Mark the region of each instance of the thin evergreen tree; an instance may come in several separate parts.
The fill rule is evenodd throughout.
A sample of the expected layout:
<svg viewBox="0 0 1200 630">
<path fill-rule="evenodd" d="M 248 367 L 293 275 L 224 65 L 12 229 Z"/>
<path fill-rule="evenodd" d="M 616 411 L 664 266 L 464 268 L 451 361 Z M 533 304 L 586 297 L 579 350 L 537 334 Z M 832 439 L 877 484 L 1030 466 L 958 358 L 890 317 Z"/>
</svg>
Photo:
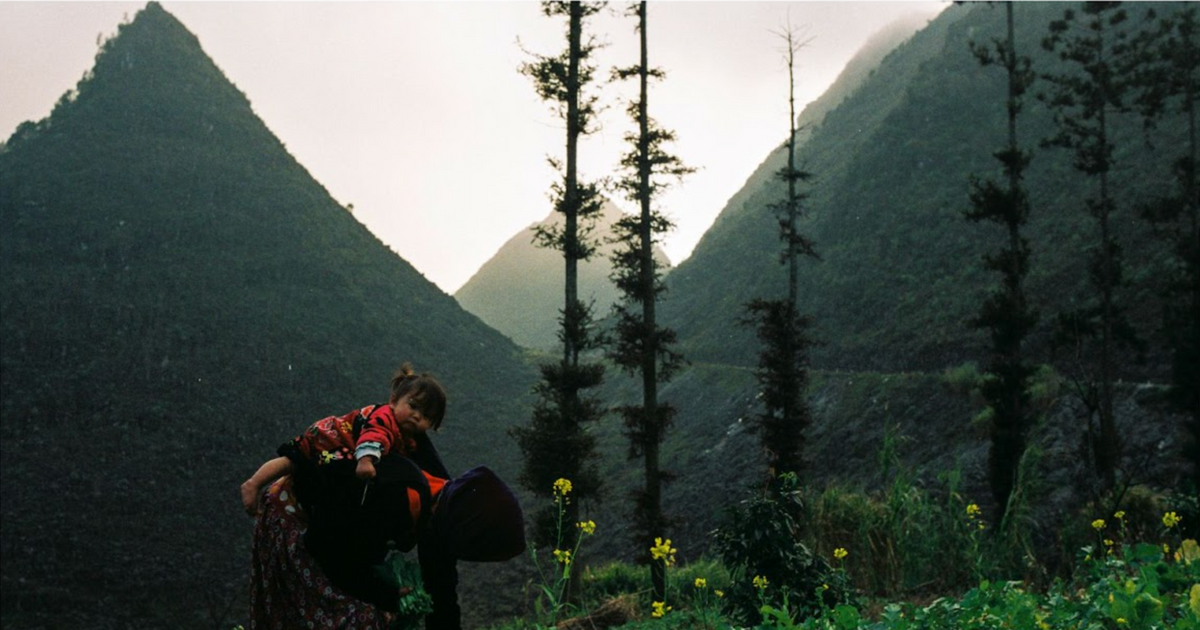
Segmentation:
<svg viewBox="0 0 1200 630">
<path fill-rule="evenodd" d="M 1044 144 L 1072 150 L 1074 168 L 1097 182 L 1095 193 L 1085 200 L 1086 211 L 1096 220 L 1097 235 L 1088 260 L 1089 277 L 1095 293 L 1093 303 L 1059 315 L 1059 344 L 1075 350 L 1079 371 L 1071 379 L 1087 413 L 1088 433 L 1091 438 L 1102 493 L 1115 487 L 1121 449 L 1114 413 L 1115 362 L 1119 344 L 1137 346 L 1137 339 L 1116 297 L 1124 283 L 1122 250 L 1113 227 L 1118 208 L 1109 180 L 1114 163 L 1113 126 L 1117 114 L 1127 110 L 1128 80 L 1118 71 L 1119 59 L 1128 53 L 1128 37 L 1122 26 L 1127 17 L 1119 2 L 1085 2 L 1079 11 L 1066 10 L 1063 19 L 1053 21 L 1042 47 L 1058 54 L 1068 67 L 1061 73 L 1041 76 L 1052 88 L 1044 98 L 1052 111 L 1059 131 Z M 1098 432 L 1092 432 L 1093 419 L 1098 420 Z"/>
<path fill-rule="evenodd" d="M 989 331 L 992 344 L 988 358 L 981 392 L 991 412 L 988 472 L 990 486 L 999 510 L 998 522 L 1005 523 L 1010 498 L 1015 487 L 1019 465 L 1033 420 L 1030 404 L 1030 380 L 1035 370 L 1025 357 L 1023 343 L 1036 324 L 1038 316 L 1027 303 L 1024 282 L 1029 270 L 1030 247 L 1021 232 L 1028 220 L 1030 205 L 1023 183 L 1023 175 L 1030 162 L 1030 154 L 1022 150 L 1018 141 L 1018 117 L 1022 109 L 1024 96 L 1035 77 L 1029 58 L 1018 54 L 1014 26 L 1014 2 L 1005 2 L 1007 27 L 1005 40 L 995 40 L 991 46 L 970 44 L 972 52 L 983 66 L 999 65 L 1007 74 L 1006 112 L 1007 116 L 1007 144 L 993 155 L 1001 164 L 1006 181 L 999 183 L 990 179 L 971 178 L 970 208 L 964 215 L 971 221 L 997 223 L 1006 230 L 1006 242 L 997 252 L 983 255 L 984 267 L 1001 275 L 1000 286 L 982 303 L 979 314 L 970 322 L 975 327 Z"/>
<path fill-rule="evenodd" d="M 770 478 L 786 472 L 800 473 L 802 469 L 804 432 L 811 423 L 811 411 L 805 398 L 808 377 L 809 317 L 799 315 L 798 290 L 799 259 L 803 256 L 818 258 L 812 241 L 799 232 L 798 226 L 807 194 L 801 192 L 798 186 L 811 180 L 811 173 L 797 167 L 796 160 L 795 62 L 796 54 L 812 41 L 810 37 L 801 41 L 799 32 L 789 24 L 779 35 L 786 45 L 785 59 L 788 70 L 789 134 L 783 150 L 787 152 L 786 166 L 775 173 L 776 179 L 786 184 L 786 196 L 782 201 L 769 205 L 779 225 L 779 233 L 784 246 L 780 261 L 788 267 L 788 292 L 785 299 L 755 299 L 747 305 L 747 316 L 742 323 L 753 326 L 762 345 L 756 377 L 759 383 L 763 410 L 758 417 L 757 427 L 760 443 L 769 458 Z"/>
<path fill-rule="evenodd" d="M 581 182 L 578 172 L 579 137 L 592 132 L 598 98 L 585 90 L 593 82 L 596 69 L 590 60 L 598 46 L 593 37 L 584 38 L 585 21 L 604 6 L 600 3 L 554 1 L 541 3 L 546 17 L 566 19 L 567 48 L 555 56 L 534 55 L 534 61 L 523 64 L 519 71 L 533 80 L 540 98 L 551 103 L 557 115 L 566 123 L 565 158 L 548 160 L 562 177 L 551 189 L 555 210 L 563 216 L 563 223 L 537 229 L 535 240 L 539 246 L 561 250 L 564 260 L 564 307 L 560 313 L 558 337 L 563 346 L 561 361 L 540 365 L 542 380 L 534 389 L 537 398 L 530 423 L 510 430 L 524 457 L 520 482 L 536 496 L 553 497 L 555 480 L 570 479 L 573 488 L 571 500 L 566 503 L 565 521 L 571 525 L 579 520 L 580 501 L 598 496 L 601 485 L 595 462 L 595 439 L 586 426 L 602 417 L 604 409 L 596 399 L 583 393 L 603 383 L 603 365 L 582 360 L 583 353 L 599 348 L 601 339 L 594 329 L 591 307 L 578 298 L 578 262 L 588 260 L 596 248 L 590 235 L 601 204 L 597 185 Z M 539 544 L 559 544 L 572 549 L 578 533 L 574 527 L 564 528 L 565 540 L 556 541 L 557 507 L 547 507 L 535 514 L 535 535 Z"/>
<path fill-rule="evenodd" d="M 656 303 L 665 289 L 653 251 L 656 241 L 673 226 L 670 220 L 654 207 L 654 201 L 665 188 L 694 170 L 683 165 L 680 159 L 665 152 L 663 145 L 674 140 L 674 134 L 660 127 L 648 115 L 648 80 L 665 78 L 663 72 L 648 65 L 647 32 L 647 7 L 644 1 L 630 8 L 638 20 L 637 30 L 640 37 L 640 60 L 636 66 L 614 70 L 617 79 L 638 79 L 639 97 L 626 110 L 637 125 L 637 132 L 625 135 L 632 148 L 621 160 L 622 176 L 617 179 L 616 186 L 629 200 L 638 204 L 639 212 L 622 218 L 616 223 L 613 280 L 624 298 L 614 308 L 616 319 L 616 337 L 608 355 L 623 371 L 640 377 L 642 386 L 642 404 L 620 407 L 631 458 L 642 457 L 644 465 L 644 485 L 635 500 L 635 534 L 639 548 L 648 553 L 656 538 L 665 538 L 668 521 L 662 508 L 662 488 L 669 475 L 661 468 L 659 449 L 675 411 L 672 405 L 659 400 L 659 385 L 668 381 L 682 365 L 684 359 L 671 348 L 676 340 L 674 330 L 659 326 L 656 317 Z M 662 562 L 650 562 L 655 601 L 665 601 L 665 576 Z"/>
<path fill-rule="evenodd" d="M 1163 332 L 1171 353 L 1171 383 L 1169 400 L 1176 409 L 1185 415 L 1186 429 L 1190 439 L 1185 453 L 1193 468 L 1192 479 L 1200 479 L 1200 389 L 1196 385 L 1200 380 L 1200 188 L 1197 181 L 1197 101 L 1200 96 L 1200 25 L 1195 5 L 1187 5 L 1162 19 L 1135 39 L 1136 57 L 1132 69 L 1137 104 L 1149 129 L 1155 128 L 1160 120 L 1172 114 L 1182 116 L 1186 131 L 1186 141 L 1174 166 L 1175 189 L 1141 207 L 1143 217 L 1155 225 L 1174 256 L 1164 292 Z"/>
</svg>

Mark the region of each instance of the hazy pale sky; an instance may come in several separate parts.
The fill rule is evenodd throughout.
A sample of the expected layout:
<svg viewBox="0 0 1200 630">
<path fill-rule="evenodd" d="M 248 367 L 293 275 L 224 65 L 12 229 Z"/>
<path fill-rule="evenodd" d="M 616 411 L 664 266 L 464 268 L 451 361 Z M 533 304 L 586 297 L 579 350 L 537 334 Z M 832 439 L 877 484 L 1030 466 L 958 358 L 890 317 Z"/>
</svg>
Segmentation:
<svg viewBox="0 0 1200 630">
<path fill-rule="evenodd" d="M 563 22 L 543 16 L 538 3 L 491 1 L 463 2 L 162 2 L 197 37 L 206 53 L 251 102 L 256 113 L 316 179 L 342 204 L 353 204 L 356 217 L 445 292 L 453 293 L 514 234 L 551 213 L 547 193 L 555 176 L 545 158 L 562 156 L 564 127 L 517 69 L 531 51 L 554 55 L 564 46 Z M 650 63 L 667 71 L 667 79 L 650 88 L 650 115 L 679 136 L 670 150 L 699 171 L 661 197 L 659 205 L 678 224 L 663 245 L 673 264 L 685 259 L 728 200 L 787 133 L 787 77 L 778 30 L 789 21 L 814 39 L 798 56 L 797 97 L 800 105 L 820 96 L 862 44 L 890 21 L 915 12 L 933 17 L 946 2 L 693 2 L 651 1 L 647 29 Z M 7 138 L 21 121 L 42 119 L 91 66 L 99 44 L 146 4 L 130 2 L 13 2 L 0 0 L 0 136 Z M 634 128 L 623 111 L 632 86 L 617 85 L 600 88 L 603 127 L 581 145 L 581 168 L 589 178 L 611 175 L 627 146 L 622 137 Z M 616 3 L 590 21 L 590 32 L 607 45 L 597 58 L 605 78 L 609 67 L 634 65 L 638 55 L 634 21 Z M 618 205 L 632 211 L 632 204 L 616 198 Z"/>
</svg>

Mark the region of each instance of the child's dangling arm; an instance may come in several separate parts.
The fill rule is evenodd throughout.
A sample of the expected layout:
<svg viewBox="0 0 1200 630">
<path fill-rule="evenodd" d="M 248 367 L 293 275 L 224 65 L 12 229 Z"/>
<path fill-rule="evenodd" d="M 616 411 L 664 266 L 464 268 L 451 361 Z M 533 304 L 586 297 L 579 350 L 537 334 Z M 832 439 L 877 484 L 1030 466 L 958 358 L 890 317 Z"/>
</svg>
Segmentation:
<svg viewBox="0 0 1200 630">
<path fill-rule="evenodd" d="M 392 409 L 389 405 L 381 405 L 372 412 L 364 424 L 357 438 L 354 456 L 357 460 L 356 475 L 361 479 L 372 479 L 375 475 L 374 463 L 380 459 L 384 454 L 390 451 L 394 441 L 398 438 L 399 430 Z"/>
</svg>

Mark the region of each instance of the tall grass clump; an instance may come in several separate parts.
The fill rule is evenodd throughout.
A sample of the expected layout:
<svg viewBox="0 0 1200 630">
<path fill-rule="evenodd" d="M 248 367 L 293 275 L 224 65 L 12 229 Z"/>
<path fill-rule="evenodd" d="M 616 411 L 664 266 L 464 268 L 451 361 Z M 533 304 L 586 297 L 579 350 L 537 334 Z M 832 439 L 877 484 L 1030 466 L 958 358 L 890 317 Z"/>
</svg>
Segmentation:
<svg viewBox="0 0 1200 630">
<path fill-rule="evenodd" d="M 948 485 L 942 499 L 915 484 L 907 475 L 899 474 L 885 490 L 873 493 L 831 485 L 816 496 L 807 515 L 806 534 L 818 555 L 830 557 L 838 547 L 855 551 L 846 558 L 846 568 L 856 589 L 866 595 L 881 596 L 939 591 L 967 586 L 987 572 L 988 563 L 981 560 L 988 525 L 983 520 L 978 506 L 963 499 L 957 492 L 957 474 L 943 476 Z"/>
</svg>

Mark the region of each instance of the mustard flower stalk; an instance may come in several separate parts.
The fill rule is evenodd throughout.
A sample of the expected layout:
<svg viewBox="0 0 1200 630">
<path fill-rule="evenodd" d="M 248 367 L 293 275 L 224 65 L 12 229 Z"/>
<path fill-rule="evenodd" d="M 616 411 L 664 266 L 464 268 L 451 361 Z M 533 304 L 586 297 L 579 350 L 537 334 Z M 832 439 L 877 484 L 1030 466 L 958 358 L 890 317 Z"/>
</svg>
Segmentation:
<svg viewBox="0 0 1200 630">
<path fill-rule="evenodd" d="M 663 561 L 666 567 L 672 566 L 675 560 L 674 554 L 677 552 L 677 549 L 671 547 L 671 540 L 656 537 L 654 546 L 649 549 L 653 560 L 658 560 Z"/>
</svg>

